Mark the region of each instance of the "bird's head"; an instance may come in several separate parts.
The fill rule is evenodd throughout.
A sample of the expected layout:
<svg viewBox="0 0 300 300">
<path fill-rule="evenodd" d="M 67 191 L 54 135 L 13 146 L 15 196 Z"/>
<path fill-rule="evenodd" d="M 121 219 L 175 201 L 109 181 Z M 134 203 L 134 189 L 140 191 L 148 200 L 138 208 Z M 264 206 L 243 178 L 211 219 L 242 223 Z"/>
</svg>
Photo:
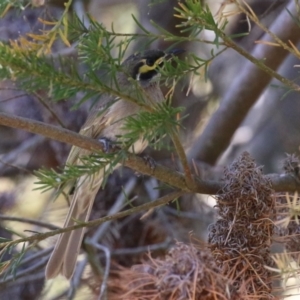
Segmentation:
<svg viewBox="0 0 300 300">
<path fill-rule="evenodd" d="M 163 65 L 166 60 L 170 60 L 174 56 L 185 51 L 177 49 L 166 52 L 159 50 L 147 50 L 143 52 L 134 54 L 128 57 L 122 64 L 125 72 L 127 73 L 134 79 L 141 82 L 142 85 L 146 83 L 151 82 L 157 77 L 159 70 Z"/>
</svg>

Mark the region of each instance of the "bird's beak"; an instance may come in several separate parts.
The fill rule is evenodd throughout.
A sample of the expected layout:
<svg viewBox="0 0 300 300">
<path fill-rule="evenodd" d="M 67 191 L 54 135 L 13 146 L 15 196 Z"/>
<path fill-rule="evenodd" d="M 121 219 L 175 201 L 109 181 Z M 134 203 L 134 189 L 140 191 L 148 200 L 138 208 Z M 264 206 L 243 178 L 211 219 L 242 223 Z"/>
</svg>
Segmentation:
<svg viewBox="0 0 300 300">
<path fill-rule="evenodd" d="M 173 57 L 185 52 L 185 50 L 181 49 L 174 49 L 167 51 L 164 58 L 166 59 L 164 60 L 169 60 Z"/>
</svg>

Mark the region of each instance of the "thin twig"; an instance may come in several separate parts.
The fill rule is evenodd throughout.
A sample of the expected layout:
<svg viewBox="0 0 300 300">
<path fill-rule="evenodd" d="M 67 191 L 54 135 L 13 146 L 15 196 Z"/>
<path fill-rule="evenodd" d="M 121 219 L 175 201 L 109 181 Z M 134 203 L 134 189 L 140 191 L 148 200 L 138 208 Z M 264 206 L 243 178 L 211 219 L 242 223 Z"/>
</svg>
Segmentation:
<svg viewBox="0 0 300 300">
<path fill-rule="evenodd" d="M 104 273 L 101 286 L 99 295 L 98 300 L 103 300 L 107 299 L 107 283 L 109 275 L 110 267 L 110 252 L 108 248 L 98 243 L 99 244 L 94 245 L 94 247 L 98 248 L 98 249 L 103 251 L 105 254 L 106 260 L 106 264 Z"/>
<path fill-rule="evenodd" d="M 77 288 L 80 284 L 81 283 L 82 275 L 84 271 L 86 265 L 88 261 L 86 257 L 76 265 L 76 269 L 74 274 L 71 280 L 70 288 L 67 294 L 67 298 L 68 300 L 72 300 L 75 297 Z"/>
<path fill-rule="evenodd" d="M 32 176 L 32 172 L 22 167 L 12 164 L 8 163 L 4 161 L 0 158 L 0 163 L 1 163 L 6 166 L 11 168 L 16 169 L 21 173 L 22 173 L 22 172 L 26 174 L 27 173 L 31 174 Z M 1 172 L 0 173 L 1 175 L 5 174 L 5 168 L 2 168 Z"/>
<path fill-rule="evenodd" d="M 132 248 L 122 248 L 111 251 L 111 256 L 130 255 L 134 255 L 146 252 L 150 252 L 164 249 L 168 249 L 172 244 L 172 239 L 169 237 L 167 237 L 164 242 L 155 244 L 148 245 Z"/>
<path fill-rule="evenodd" d="M 84 26 L 84 27 L 89 28 L 90 26 L 90 22 L 89 17 L 87 13 L 87 11 L 84 5 L 85 4 L 84 1 L 80 0 L 75 0 L 73 3 L 73 9 L 77 16 L 80 20 Z M 103 0 L 101 3 L 101 7 L 103 4 Z"/>
<path fill-rule="evenodd" d="M 22 153 L 34 147 L 35 147 L 45 140 L 45 138 L 40 136 L 34 136 L 30 138 L 29 138 L 21 143 L 19 146 L 12 150 L 7 154 L 1 155 L 1 162 L 4 163 L 11 163 L 16 161 L 18 156 Z"/>
<path fill-rule="evenodd" d="M 192 187 L 190 188 L 193 189 L 194 181 L 192 175 L 191 170 L 189 166 L 187 157 L 185 153 L 184 149 L 178 136 L 177 133 L 173 132 L 171 134 L 171 138 L 175 147 L 177 153 L 181 162 L 184 172 L 185 176 L 185 180 L 188 187 Z"/>
<path fill-rule="evenodd" d="M 288 79 L 280 75 L 275 71 L 285 59 L 289 52 L 280 47 L 271 47 L 265 44 L 257 44 L 251 54 L 238 45 L 220 29 L 216 29 L 216 34 L 221 37 L 226 45 L 236 51 L 247 59 L 241 71 L 235 79 L 231 87 L 224 96 L 218 109 L 211 118 L 206 127 L 197 141 L 191 149 L 188 155 L 189 160 L 196 158 L 209 164 L 213 165 L 228 146 L 234 133 L 273 77 L 277 79 L 292 90 L 300 91 L 300 86 Z M 300 40 L 300 34 L 298 26 L 291 18 L 286 11 L 283 11 L 274 21 L 270 28 L 279 38 L 286 41 L 290 40 L 295 44 Z M 273 39 L 266 33 L 262 40 L 267 42 Z M 291 11 L 295 11 L 293 0 L 287 8 Z"/>
<path fill-rule="evenodd" d="M 150 200 L 152 201 L 156 200 L 159 196 L 159 189 L 157 188 L 155 188 L 159 186 L 158 182 L 155 178 L 151 177 L 147 180 L 144 182 L 144 186 L 146 190 Z"/>
<path fill-rule="evenodd" d="M 144 184 L 146 190 L 148 194 L 151 201 L 155 201 L 159 196 L 159 189 L 157 189 L 158 183 L 156 179 L 152 177 L 150 177 Z M 173 237 L 174 237 L 174 228 L 170 223 L 164 212 L 164 210 L 160 209 L 157 212 L 158 218 L 167 233 L 168 236 Z M 154 212 L 155 208 L 153 208 L 144 213 L 140 218 L 140 220 L 143 220 L 147 218 Z"/>
<path fill-rule="evenodd" d="M 43 258 L 31 265 L 27 268 L 23 270 L 19 270 L 17 274 L 13 274 L 6 277 L 5 278 L 5 279 L 0 280 L 0 286 L 4 284 L 6 285 L 9 282 L 13 281 L 26 275 L 26 277 L 31 274 L 35 272 L 40 268 L 44 267 L 46 264 L 48 260 L 48 257 L 45 257 Z"/>
<path fill-rule="evenodd" d="M 143 204 L 138 206 L 115 214 L 111 216 L 106 216 L 92 221 L 86 222 L 82 222 L 76 225 L 64 228 L 55 230 L 45 233 L 40 233 L 29 237 L 23 238 L 18 239 L 14 241 L 0 243 L 3 248 L 0 252 L 4 251 L 7 247 L 11 247 L 17 244 L 24 242 L 29 242 L 40 241 L 52 236 L 78 229 L 84 227 L 92 227 L 97 226 L 105 222 L 122 218 L 135 213 L 150 209 L 153 207 L 157 207 L 162 206 L 166 204 L 183 195 L 185 193 L 181 191 L 177 191 L 169 194 L 160 198 L 155 201 L 148 203 Z"/>
<path fill-rule="evenodd" d="M 38 100 L 48 111 L 51 115 L 58 123 L 58 124 L 64 128 L 68 127 L 64 124 L 64 123 L 58 116 L 55 111 L 51 108 L 49 104 L 45 101 L 44 100 L 38 93 L 34 92 L 33 93 L 33 94 Z"/>
<path fill-rule="evenodd" d="M 24 281 L 29 280 L 28 277 L 28 273 L 36 273 L 41 266 L 42 265 L 46 264 L 47 261 L 50 253 L 53 251 L 53 247 L 50 248 L 46 249 L 34 253 L 29 256 L 28 256 L 23 259 L 22 260 L 18 266 L 18 270 L 17 273 L 6 277 L 1 281 L 0 282 L 0 286 L 4 284 L 6 287 L 8 283 L 9 283 L 18 279 L 17 281 L 18 285 L 21 281 L 20 280 L 21 277 L 25 276 L 25 277 Z M 25 265 L 30 266 L 25 269 L 21 270 L 20 271 L 20 267 Z M 34 262 L 38 262 L 34 264 L 31 263 Z M 47 255 L 46 257 L 45 259 L 45 255 Z"/>
<path fill-rule="evenodd" d="M 157 180 L 155 178 L 151 177 L 150 176 L 149 180 L 148 180 L 144 182 L 144 186 L 146 190 L 149 197 L 150 201 L 152 201 L 156 200 L 159 196 L 159 190 L 154 188 L 158 186 Z M 153 213 L 154 209 L 155 208 L 153 208 L 149 210 L 140 217 L 140 220 L 142 220 L 146 218 Z"/>
<path fill-rule="evenodd" d="M 131 177 L 127 183 L 126 184 L 124 188 L 117 198 L 114 204 L 108 212 L 107 215 L 113 215 L 119 212 L 123 206 L 124 202 L 126 199 L 127 195 L 129 195 L 132 191 L 136 185 L 137 181 L 136 177 Z M 91 243 L 97 243 L 103 236 L 107 231 L 111 221 L 109 221 L 102 224 L 95 233 L 90 240 Z"/>
<path fill-rule="evenodd" d="M 10 280 L 9 282 L 5 282 L 5 288 L 12 286 L 15 286 L 19 287 L 23 284 L 27 284 L 30 282 L 35 282 L 38 280 L 43 280 L 45 277 L 44 270 L 37 273 L 38 272 L 33 272 L 32 274 L 28 274 L 24 277 L 23 278 L 19 278 L 16 280 Z M 14 298 L 13 300 L 15 300 Z"/>
<path fill-rule="evenodd" d="M 288 51 L 294 55 L 294 56 L 299 58 L 299 53 L 295 51 L 292 47 L 290 47 L 280 38 L 270 30 L 263 24 L 259 21 L 259 19 L 254 13 L 248 4 L 243 0 L 244 5 L 248 8 L 246 9 L 242 4 L 241 6 L 240 0 L 235 0 L 235 2 L 238 8 L 247 16 L 258 26 L 265 32 L 271 36 L 282 48 Z"/>
<path fill-rule="evenodd" d="M 55 247 L 49 247 L 51 248 L 44 249 L 32 254 L 33 255 L 28 256 L 21 261 L 20 264 L 20 265 L 29 264 L 33 261 L 43 257 L 47 255 L 47 258 L 52 252 L 54 248 Z"/>
<path fill-rule="evenodd" d="M 60 229 L 60 227 L 58 226 L 52 225 L 52 224 L 40 221 L 26 218 L 10 216 L 0 214 L 0 220 L 13 221 L 17 222 L 26 223 L 39 226 L 42 227 L 52 230 Z"/>
<path fill-rule="evenodd" d="M 226 46 L 231 48 L 246 58 L 256 66 L 266 73 L 270 76 L 275 78 L 281 82 L 289 88 L 296 91 L 300 91 L 300 86 L 294 82 L 282 76 L 264 62 L 265 57 L 255 57 L 255 55 L 252 55 L 232 41 L 232 39 L 225 34 L 222 30 L 216 28 L 216 32 L 223 40 Z M 284 10 L 277 18 L 271 28 L 279 38 L 282 36 L 285 40 L 292 40 L 296 43 L 299 39 L 298 26 Z M 289 10 L 294 12 L 294 1 L 291 1 L 289 5 Z M 267 33 L 263 38 L 263 40 L 268 41 L 271 39 Z M 286 52 L 284 56 L 279 62 L 281 62 L 287 54 Z M 270 47 L 269 45 L 263 45 L 266 47 Z M 279 51 L 277 48 L 273 51 Z M 247 68 L 245 65 L 244 67 L 245 71 Z M 263 53 L 268 51 L 264 51 L 260 51 Z M 261 45 L 259 45 L 255 48 L 257 48 Z"/>
<path fill-rule="evenodd" d="M 169 214 L 173 215 L 177 217 L 190 219 L 195 220 L 196 220 L 201 223 L 208 223 L 212 220 L 214 215 L 214 211 L 212 207 L 210 212 L 205 212 L 205 214 L 201 211 L 202 212 L 184 211 L 179 211 L 171 207 L 167 206 L 165 208 L 164 206 L 164 211 L 168 214 Z"/>
<path fill-rule="evenodd" d="M 25 94 L 15 95 L 13 96 L 8 98 L 2 99 L 1 98 L 0 103 L 6 102 L 12 100 L 16 100 L 14 99 L 21 98 L 29 95 L 27 93 L 23 93 Z"/>
<path fill-rule="evenodd" d="M 127 37 L 140 38 L 138 37 L 145 38 L 143 37 L 149 38 L 165 40 L 169 40 L 170 36 L 166 34 L 154 34 L 150 32 L 144 34 L 142 33 L 123 33 L 111 32 L 107 31 L 108 34 L 114 36 L 123 37 Z M 179 41 L 177 42 L 196 42 L 210 44 L 215 45 L 216 43 L 215 41 L 203 39 L 196 38 L 189 36 L 176 36 L 170 33 L 167 33 L 175 37 L 173 38 Z M 222 42 L 218 42 L 218 45 L 224 46 L 226 45 Z"/>
</svg>

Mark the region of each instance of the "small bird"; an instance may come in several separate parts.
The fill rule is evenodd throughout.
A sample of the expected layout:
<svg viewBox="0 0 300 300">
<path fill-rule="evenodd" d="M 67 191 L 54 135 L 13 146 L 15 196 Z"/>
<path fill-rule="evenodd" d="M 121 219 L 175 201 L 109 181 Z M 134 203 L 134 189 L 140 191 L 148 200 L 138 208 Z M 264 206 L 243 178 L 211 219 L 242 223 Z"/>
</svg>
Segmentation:
<svg viewBox="0 0 300 300">
<path fill-rule="evenodd" d="M 164 96 L 160 88 L 159 81 L 159 70 L 163 65 L 165 61 L 184 51 L 178 49 L 167 52 L 159 50 L 149 50 L 129 56 L 121 65 L 122 70 L 116 74 L 116 78 L 118 90 L 136 99 L 139 88 L 139 98 L 141 94 L 145 103 L 152 106 L 156 104 L 164 101 Z M 108 94 L 103 94 L 97 103 L 90 112 L 85 123 L 80 130 L 80 134 L 103 141 L 117 142 L 119 137 L 127 133 L 124 127 L 127 117 L 137 115 L 143 108 L 137 104 Z M 46 267 L 45 275 L 48 280 L 61 274 L 70 280 L 74 272 L 77 259 L 83 239 L 85 228 L 81 228 L 60 235 Z M 80 177 L 77 181 L 70 205 L 69 211 L 63 227 L 67 227 L 75 225 L 79 222 L 87 222 L 89 218 L 95 197 L 102 183 L 105 172 L 105 166 L 92 176 L 86 175 Z M 93 154 L 87 150 L 73 146 L 66 163 L 68 165 L 81 165 L 80 158 Z M 147 146 L 147 141 L 142 137 L 133 144 L 130 150 L 140 154 Z M 135 79 L 138 86 L 131 82 Z"/>
</svg>

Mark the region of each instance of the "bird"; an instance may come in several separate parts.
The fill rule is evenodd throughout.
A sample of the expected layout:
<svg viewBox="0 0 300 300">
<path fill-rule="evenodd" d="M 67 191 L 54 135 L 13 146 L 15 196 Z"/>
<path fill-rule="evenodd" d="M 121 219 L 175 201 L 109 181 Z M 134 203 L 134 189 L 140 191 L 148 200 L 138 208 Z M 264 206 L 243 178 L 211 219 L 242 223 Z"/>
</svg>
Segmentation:
<svg viewBox="0 0 300 300">
<path fill-rule="evenodd" d="M 161 103 L 165 100 L 164 96 L 161 90 L 159 82 L 160 74 L 159 70 L 163 67 L 164 62 L 183 52 L 181 49 L 175 49 L 168 51 L 164 51 L 156 49 L 150 49 L 130 55 L 121 65 L 121 70 L 116 73 L 116 85 L 119 91 L 134 98 L 142 96 L 144 103 L 151 106 Z M 103 143 L 105 149 L 108 142 L 118 142 L 118 139 L 127 133 L 124 126 L 127 117 L 134 117 L 144 108 L 138 104 L 107 93 L 101 96 L 89 113 L 86 120 L 79 133 L 85 136 L 96 139 Z M 56 278 L 60 274 L 68 279 L 72 278 L 76 265 L 77 259 L 85 232 L 85 228 L 80 228 L 75 230 L 60 234 L 46 266 L 45 275 L 46 279 Z M 92 176 L 88 175 L 82 175 L 75 184 L 74 191 L 70 198 L 70 207 L 64 223 L 64 228 L 78 224 L 80 222 L 88 222 L 95 197 L 103 181 L 105 173 L 105 167 L 103 167 Z M 81 165 L 81 157 L 93 154 L 92 152 L 73 146 L 67 159 L 66 165 Z M 128 150 L 137 154 L 142 152 L 147 146 L 148 142 L 141 136 Z"/>
</svg>

